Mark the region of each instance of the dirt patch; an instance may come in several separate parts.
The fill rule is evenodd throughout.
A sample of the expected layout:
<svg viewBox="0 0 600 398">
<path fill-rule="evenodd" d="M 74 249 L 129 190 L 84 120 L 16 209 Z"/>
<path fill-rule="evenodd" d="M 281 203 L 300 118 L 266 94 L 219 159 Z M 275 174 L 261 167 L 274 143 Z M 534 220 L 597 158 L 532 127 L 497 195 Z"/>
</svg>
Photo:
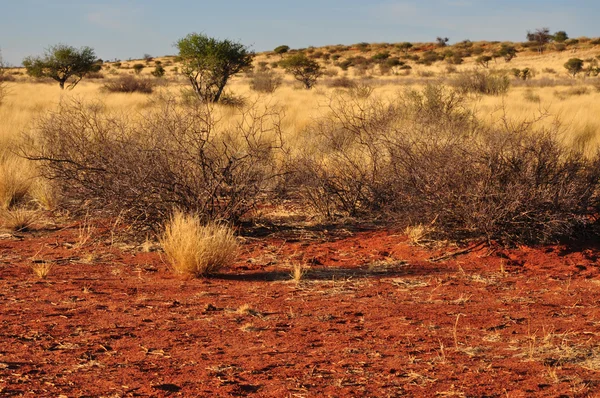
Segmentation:
<svg viewBox="0 0 600 398">
<path fill-rule="evenodd" d="M 104 239 L 80 241 L 81 229 L 76 226 L 62 230 L 0 236 L 0 396 L 286 396 L 295 397 L 352 396 L 577 397 L 594 396 L 600 392 L 600 273 L 598 249 L 557 246 L 493 251 L 483 246 L 441 262 L 429 260 L 457 250 L 453 247 L 424 248 L 410 245 L 403 234 L 389 230 L 339 231 L 245 239 L 242 254 L 234 266 L 211 279 L 188 279 L 173 275 L 158 252 L 145 252 Z M 37 264 L 49 264 L 50 271 L 45 279 L 37 278 L 31 268 Z M 304 273 L 298 282 L 290 276 L 294 264 L 301 265 Z"/>
</svg>

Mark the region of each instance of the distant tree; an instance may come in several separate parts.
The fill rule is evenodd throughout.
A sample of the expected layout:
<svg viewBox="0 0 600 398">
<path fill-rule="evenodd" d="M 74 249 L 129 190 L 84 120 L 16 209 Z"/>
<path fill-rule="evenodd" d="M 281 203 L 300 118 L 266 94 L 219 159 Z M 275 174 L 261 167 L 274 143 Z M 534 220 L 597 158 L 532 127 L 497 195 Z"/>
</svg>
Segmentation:
<svg viewBox="0 0 600 398">
<path fill-rule="evenodd" d="M 153 57 L 149 54 L 145 53 L 143 56 L 143 59 L 147 62 L 149 62 L 153 60 Z"/>
<path fill-rule="evenodd" d="M 27 57 L 22 61 L 28 75 L 35 77 L 49 77 L 59 82 L 61 89 L 65 89 L 65 83 L 70 80 L 71 81 L 67 88 L 72 90 L 89 72 L 98 72 L 102 66 L 96 63 L 96 57 L 93 49 L 89 47 L 84 47 L 77 49 L 74 47 L 62 44 L 49 47 L 46 51 L 44 55 L 35 57 L 31 56 Z"/>
<path fill-rule="evenodd" d="M 546 45 L 551 41 L 552 41 L 553 37 L 550 33 L 550 29 L 545 27 L 543 28 L 537 28 L 534 32 L 528 31 L 526 36 L 528 41 L 536 44 L 538 51 L 538 53 L 542 54 L 544 50 Z"/>
<path fill-rule="evenodd" d="M 144 64 L 138 63 L 137 63 L 133 65 L 134 72 L 139 75 L 144 68 L 145 67 Z"/>
<path fill-rule="evenodd" d="M 157 63 L 154 70 L 150 73 L 155 77 L 160 78 L 164 76 L 165 74 L 165 70 L 161 63 Z"/>
<path fill-rule="evenodd" d="M 502 56 L 507 63 L 517 56 L 517 51 L 515 47 L 511 45 L 503 44 L 498 52 L 499 55 Z"/>
<path fill-rule="evenodd" d="M 209 102 L 218 102 L 229 79 L 236 74 L 250 68 L 254 55 L 247 47 L 240 43 L 228 40 L 218 40 L 202 34 L 192 33 L 177 41 L 176 45 L 183 64 L 181 72 L 186 75 L 194 91 L 199 99 Z"/>
<path fill-rule="evenodd" d="M 481 56 L 476 59 L 477 64 L 478 64 L 484 67 L 484 68 L 488 68 L 489 64 L 489 60 L 490 62 L 493 58 L 492 57 L 488 55 L 483 55 L 485 56 Z"/>
<path fill-rule="evenodd" d="M 583 70 L 584 61 L 578 58 L 570 58 L 564 65 L 565 69 L 574 77 L 580 72 Z"/>
<path fill-rule="evenodd" d="M 280 55 L 281 57 L 290 50 L 290 47 L 286 45 L 280 45 L 273 50 L 274 53 Z"/>
<path fill-rule="evenodd" d="M 287 72 L 293 75 L 295 79 L 303 83 L 306 89 L 310 89 L 315 85 L 317 80 L 323 73 L 319 64 L 315 61 L 306 57 L 306 55 L 299 53 L 284 59 L 280 64 Z"/>
<path fill-rule="evenodd" d="M 564 31 L 557 31 L 559 32 L 555 32 L 553 36 L 553 39 L 555 42 L 562 43 L 569 39 L 569 38 L 566 32 Z"/>
<path fill-rule="evenodd" d="M 406 54 L 404 55 L 408 54 L 408 52 L 413 46 L 413 44 L 409 42 L 405 42 L 398 44 L 398 48 Z"/>
<path fill-rule="evenodd" d="M 445 37 L 446 38 L 438 37 L 436 38 L 437 46 L 440 47 L 445 47 L 449 41 L 449 38 Z"/>
</svg>

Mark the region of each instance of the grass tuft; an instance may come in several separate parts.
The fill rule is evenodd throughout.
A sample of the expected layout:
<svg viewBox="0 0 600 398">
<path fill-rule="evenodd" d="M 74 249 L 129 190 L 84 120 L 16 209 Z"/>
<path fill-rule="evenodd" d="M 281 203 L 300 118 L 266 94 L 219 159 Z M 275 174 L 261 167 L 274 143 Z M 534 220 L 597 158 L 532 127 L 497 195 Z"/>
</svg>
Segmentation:
<svg viewBox="0 0 600 398">
<path fill-rule="evenodd" d="M 170 263 L 176 273 L 192 275 L 198 277 L 213 274 L 234 261 L 238 250 L 238 243 L 231 228 L 214 223 L 202 225 L 200 218 L 196 215 L 175 211 L 165 227 L 165 231 L 161 239 L 161 244 Z"/>
</svg>

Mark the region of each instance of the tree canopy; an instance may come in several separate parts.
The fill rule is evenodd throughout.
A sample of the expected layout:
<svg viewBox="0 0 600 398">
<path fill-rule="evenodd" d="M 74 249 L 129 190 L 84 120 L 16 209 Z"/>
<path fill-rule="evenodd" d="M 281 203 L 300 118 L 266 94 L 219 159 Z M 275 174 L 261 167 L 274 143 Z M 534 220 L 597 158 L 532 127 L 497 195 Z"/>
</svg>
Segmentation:
<svg viewBox="0 0 600 398">
<path fill-rule="evenodd" d="M 74 88 L 88 73 L 97 71 L 102 67 L 97 62 L 95 53 L 93 49 L 89 47 L 82 47 L 78 49 L 74 47 L 62 44 L 49 47 L 42 56 L 31 56 L 24 58 L 23 63 L 29 76 L 38 77 L 49 77 L 59 82 L 61 89 L 65 89 L 65 82 L 70 81 L 68 89 Z"/>
<path fill-rule="evenodd" d="M 218 102 L 230 77 L 251 67 L 254 53 L 241 43 L 228 40 L 218 40 L 202 34 L 192 33 L 176 42 L 176 46 L 183 63 L 182 73 L 188 77 L 194 91 L 199 98 L 208 102 Z"/>
<path fill-rule="evenodd" d="M 306 89 L 309 89 L 313 87 L 317 80 L 323 73 L 319 64 L 315 61 L 309 58 L 303 53 L 298 53 L 283 60 L 280 64 L 287 72 L 292 74 L 295 79 L 303 83 Z"/>
</svg>

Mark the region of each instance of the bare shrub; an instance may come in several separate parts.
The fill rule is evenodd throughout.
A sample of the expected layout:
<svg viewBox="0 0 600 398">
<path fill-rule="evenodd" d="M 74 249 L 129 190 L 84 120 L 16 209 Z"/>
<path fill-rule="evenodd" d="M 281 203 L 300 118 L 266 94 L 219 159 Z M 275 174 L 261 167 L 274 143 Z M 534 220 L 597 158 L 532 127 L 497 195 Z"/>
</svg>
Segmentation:
<svg viewBox="0 0 600 398">
<path fill-rule="evenodd" d="M 176 210 L 165 226 L 165 230 L 161 238 L 161 244 L 169 261 L 175 272 L 182 274 L 188 274 L 198 277 L 213 274 L 234 261 L 237 254 L 238 244 L 231 228 L 213 223 L 203 225 L 200 217 L 183 213 Z"/>
<path fill-rule="evenodd" d="M 39 121 L 25 152 L 29 158 L 38 161 L 42 174 L 56 181 L 65 199 L 65 206 L 76 212 L 84 201 L 90 211 L 103 211 L 126 218 L 137 228 L 149 227 L 159 231 L 173 207 L 197 214 L 204 220 L 237 220 L 263 198 L 278 172 L 274 157 L 281 144 L 279 111 L 252 106 L 241 109 L 234 108 L 236 123 L 221 126 L 213 104 L 196 102 L 188 106 L 178 103 L 174 98 L 168 97 L 161 100 L 134 121 L 126 116 L 110 114 L 99 102 L 88 103 L 72 100 L 63 101 L 56 111 L 49 113 Z"/>
<path fill-rule="evenodd" d="M 252 90 L 260 92 L 273 93 L 281 85 L 282 81 L 282 77 L 278 74 L 270 70 L 264 70 L 253 73 L 250 82 L 250 86 Z"/>
<path fill-rule="evenodd" d="M 428 224 L 435 220 L 436 234 L 454 239 L 483 237 L 509 243 L 536 243 L 553 241 L 559 237 L 570 236 L 589 223 L 596 204 L 600 178 L 600 161 L 598 157 L 586 158 L 581 152 L 562 145 L 559 129 L 537 129 L 535 121 L 512 123 L 505 117 L 491 127 L 486 127 L 466 108 L 464 94 L 438 85 L 428 85 L 422 92 L 411 90 L 388 102 L 376 98 L 362 99 L 350 97 L 332 101 L 329 114 L 311 127 L 311 135 L 318 137 L 315 150 L 304 154 L 297 164 L 305 200 L 327 217 L 350 215 L 369 218 L 386 216 L 415 225 Z"/>
<path fill-rule="evenodd" d="M 136 92 L 149 94 L 152 93 L 155 85 L 155 83 L 149 79 L 139 78 L 129 75 L 123 75 L 104 84 L 103 89 L 109 92 L 116 93 L 131 93 Z"/>
<path fill-rule="evenodd" d="M 510 82 L 508 76 L 504 75 L 495 75 L 489 72 L 473 70 L 474 71 L 459 73 L 452 81 L 452 85 L 462 92 L 465 93 L 470 93 L 492 95 L 501 95 L 507 93 L 510 86 Z"/>
</svg>

